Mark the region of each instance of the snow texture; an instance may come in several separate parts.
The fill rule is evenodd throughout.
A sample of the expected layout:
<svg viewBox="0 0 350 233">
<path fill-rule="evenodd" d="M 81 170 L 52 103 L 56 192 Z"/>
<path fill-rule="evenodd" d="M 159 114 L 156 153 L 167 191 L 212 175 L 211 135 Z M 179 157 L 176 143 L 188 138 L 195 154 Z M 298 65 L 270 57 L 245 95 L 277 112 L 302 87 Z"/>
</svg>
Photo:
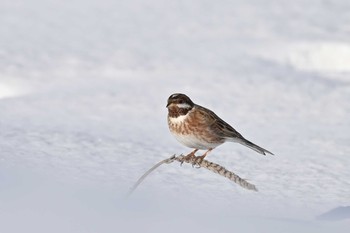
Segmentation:
<svg viewBox="0 0 350 233">
<path fill-rule="evenodd" d="M 286 1 L 268 0 L 264 1 L 252 0 L 217 1 L 197 0 L 186 1 L 136 0 L 58 0 L 2 0 L 0 6 L 0 231 L 9 233 L 18 232 L 75 232 L 229 232 L 348 232 L 350 219 L 331 222 L 316 220 L 317 216 L 337 207 L 350 205 L 350 2 L 342 0 L 329 1 L 305 0 Z M 211 109 L 251 141 L 273 152 L 276 156 L 263 156 L 238 144 L 227 143 L 210 152 L 208 159 L 228 168 L 257 186 L 259 193 L 245 190 L 223 178 L 204 170 L 176 164 L 164 165 L 151 175 L 127 201 L 124 196 L 137 179 L 154 164 L 174 154 L 189 153 L 191 149 L 183 147 L 170 135 L 166 120 L 166 100 L 173 93 L 186 93 L 194 102 Z"/>
</svg>

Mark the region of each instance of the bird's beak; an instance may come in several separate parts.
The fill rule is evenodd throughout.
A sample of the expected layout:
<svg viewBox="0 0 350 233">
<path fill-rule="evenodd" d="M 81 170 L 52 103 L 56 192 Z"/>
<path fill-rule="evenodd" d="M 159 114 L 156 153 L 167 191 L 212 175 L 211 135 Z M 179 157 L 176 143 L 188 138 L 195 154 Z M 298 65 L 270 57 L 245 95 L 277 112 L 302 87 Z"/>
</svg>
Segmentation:
<svg viewBox="0 0 350 233">
<path fill-rule="evenodd" d="M 167 109 L 168 107 L 168 106 L 172 103 L 168 102 L 166 106 Z"/>
</svg>

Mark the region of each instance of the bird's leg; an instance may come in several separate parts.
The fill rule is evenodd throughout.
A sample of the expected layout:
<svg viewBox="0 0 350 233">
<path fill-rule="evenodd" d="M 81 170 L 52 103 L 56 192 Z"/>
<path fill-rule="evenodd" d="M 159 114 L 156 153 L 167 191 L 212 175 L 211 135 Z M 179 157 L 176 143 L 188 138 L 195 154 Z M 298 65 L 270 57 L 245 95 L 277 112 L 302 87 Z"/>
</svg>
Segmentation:
<svg viewBox="0 0 350 233">
<path fill-rule="evenodd" d="M 207 155 L 209 152 L 213 150 L 213 148 L 208 149 L 202 156 L 197 156 L 196 159 L 196 163 L 199 164 L 200 164 Z"/>
<path fill-rule="evenodd" d="M 184 161 L 189 161 L 193 158 L 196 157 L 195 154 L 198 150 L 199 149 L 195 149 L 195 150 L 188 154 L 189 155 L 184 156 Z M 183 161 L 181 164 L 182 166 Z"/>
</svg>

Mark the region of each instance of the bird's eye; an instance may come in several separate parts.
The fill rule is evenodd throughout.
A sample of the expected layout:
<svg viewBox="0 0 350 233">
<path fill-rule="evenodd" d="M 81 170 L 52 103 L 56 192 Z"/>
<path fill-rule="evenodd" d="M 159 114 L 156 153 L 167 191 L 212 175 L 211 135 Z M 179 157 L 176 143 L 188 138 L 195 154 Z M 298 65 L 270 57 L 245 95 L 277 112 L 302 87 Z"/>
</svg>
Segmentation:
<svg viewBox="0 0 350 233">
<path fill-rule="evenodd" d="M 179 100 L 179 104 L 183 104 L 185 102 L 183 100 Z"/>
</svg>

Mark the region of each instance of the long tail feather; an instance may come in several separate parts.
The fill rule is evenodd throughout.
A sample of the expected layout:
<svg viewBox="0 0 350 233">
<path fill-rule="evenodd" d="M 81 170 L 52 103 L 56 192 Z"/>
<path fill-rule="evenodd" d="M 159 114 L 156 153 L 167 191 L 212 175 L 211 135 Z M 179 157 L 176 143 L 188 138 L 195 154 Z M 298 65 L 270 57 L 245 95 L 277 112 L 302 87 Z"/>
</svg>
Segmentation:
<svg viewBox="0 0 350 233">
<path fill-rule="evenodd" d="M 239 143 L 261 154 L 266 155 L 266 153 L 273 155 L 274 155 L 273 153 L 253 143 L 248 140 L 247 140 L 244 138 L 240 138 L 238 139 L 232 140 Z"/>
</svg>

